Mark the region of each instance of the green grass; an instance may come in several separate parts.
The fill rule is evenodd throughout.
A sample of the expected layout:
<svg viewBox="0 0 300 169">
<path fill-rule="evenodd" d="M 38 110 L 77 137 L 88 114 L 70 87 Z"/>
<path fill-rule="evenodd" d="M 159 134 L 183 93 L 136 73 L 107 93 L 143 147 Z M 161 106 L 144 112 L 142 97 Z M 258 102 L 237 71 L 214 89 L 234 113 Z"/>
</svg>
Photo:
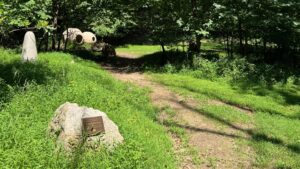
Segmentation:
<svg viewBox="0 0 300 169">
<path fill-rule="evenodd" d="M 189 76 L 170 74 L 155 74 L 154 77 L 159 81 L 166 85 L 176 87 L 182 88 L 191 92 L 200 93 L 207 96 L 211 98 L 215 98 L 231 104 L 237 105 L 241 107 L 249 108 L 255 111 L 259 111 L 268 112 L 272 114 L 276 114 L 287 117 L 294 118 L 300 118 L 300 87 L 296 86 L 284 87 L 276 86 L 272 89 L 263 88 L 258 86 L 254 87 L 251 89 L 243 89 L 236 86 L 233 86 L 224 82 L 215 82 L 207 80 L 201 79 L 197 79 Z"/>
<path fill-rule="evenodd" d="M 134 55 L 135 56 L 139 57 L 152 54 L 158 52 L 162 52 L 162 49 L 160 45 L 141 45 L 127 44 L 129 45 L 120 46 L 116 48 L 117 53 L 118 52 L 122 52 Z M 201 49 L 205 51 L 206 50 L 215 50 L 220 52 L 220 55 L 224 56 L 227 53 L 224 53 L 224 49 L 223 45 L 220 44 L 209 40 L 202 40 L 202 44 Z M 188 48 L 188 44 L 184 44 L 184 49 L 181 43 L 177 44 L 179 45 L 168 45 L 165 47 L 167 51 L 172 50 L 177 50 L 181 51 L 185 50 L 185 52 Z"/>
<path fill-rule="evenodd" d="M 176 164 L 172 150 L 172 144 L 163 127 L 155 122 L 156 113 L 155 109 L 151 106 L 145 90 L 134 89 L 128 84 L 124 84 L 115 80 L 107 73 L 99 68 L 97 64 L 87 61 L 82 60 L 71 55 L 60 53 L 40 53 L 38 62 L 32 63 L 24 63 L 20 62 L 20 54 L 2 49 L 0 49 L 0 121 L 0 164 L 1 168 L 175 168 Z M 98 151 L 82 150 L 70 156 L 61 151 L 57 151 L 56 147 L 55 140 L 48 135 L 47 128 L 50 121 L 56 108 L 67 101 L 79 103 L 79 105 L 91 107 L 98 109 L 107 113 L 110 118 L 118 125 L 121 133 L 125 139 L 125 143 L 112 152 L 102 149 Z"/>
<path fill-rule="evenodd" d="M 220 81 L 212 81 L 190 77 L 190 76 L 174 74 L 157 74 L 151 74 L 153 79 L 167 86 L 172 90 L 186 96 L 193 97 L 201 102 L 198 112 L 224 126 L 235 128 L 236 124 L 246 124 L 253 125 L 254 130 L 245 130 L 241 128 L 236 128 L 240 132 L 249 135 L 250 139 L 242 137 L 236 140 L 238 142 L 246 143 L 254 148 L 255 153 L 255 166 L 259 168 L 300 168 L 300 137 L 299 133 L 300 129 L 300 98 L 299 87 L 291 84 L 284 86 L 276 85 L 271 89 L 255 86 L 246 90 L 242 88 Z M 254 113 L 250 115 L 229 105 L 221 105 L 210 103 L 212 99 L 221 100 L 229 104 L 252 109 Z"/>
<path fill-rule="evenodd" d="M 124 45 L 126 46 L 121 46 L 117 48 L 116 49 L 117 52 L 123 52 L 134 55 L 135 56 L 139 57 L 145 55 L 151 54 L 162 51 L 161 46 L 157 45 Z"/>
</svg>

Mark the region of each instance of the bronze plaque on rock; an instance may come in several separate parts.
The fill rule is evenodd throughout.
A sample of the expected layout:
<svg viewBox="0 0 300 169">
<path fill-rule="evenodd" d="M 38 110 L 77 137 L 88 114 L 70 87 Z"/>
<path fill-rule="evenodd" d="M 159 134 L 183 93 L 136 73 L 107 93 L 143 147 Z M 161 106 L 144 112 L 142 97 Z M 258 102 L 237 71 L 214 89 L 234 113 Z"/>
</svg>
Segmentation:
<svg viewBox="0 0 300 169">
<path fill-rule="evenodd" d="M 104 133 L 105 131 L 103 120 L 102 116 L 98 116 L 96 117 L 90 117 L 82 118 L 83 130 L 84 134 L 86 134 L 88 136 L 95 136 L 101 133 Z"/>
</svg>

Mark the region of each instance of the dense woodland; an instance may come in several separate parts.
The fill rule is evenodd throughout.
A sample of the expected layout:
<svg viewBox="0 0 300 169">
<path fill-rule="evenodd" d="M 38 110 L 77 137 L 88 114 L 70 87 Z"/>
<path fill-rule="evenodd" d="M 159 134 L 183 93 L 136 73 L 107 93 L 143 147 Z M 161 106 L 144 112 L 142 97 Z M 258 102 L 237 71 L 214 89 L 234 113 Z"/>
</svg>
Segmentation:
<svg viewBox="0 0 300 169">
<path fill-rule="evenodd" d="M 119 42 L 122 39 L 128 41 L 128 37 L 144 38 L 153 43 L 164 45 L 187 41 L 195 43 L 197 50 L 201 52 L 201 39 L 206 38 L 211 38 L 218 39 L 226 44 L 226 49 L 229 55 L 238 52 L 243 56 L 251 54 L 257 58 L 262 59 L 271 63 L 278 62 L 282 62 L 289 63 L 294 66 L 299 65 L 300 31 L 300 2 L 296 0 L 213 0 L 209 1 L 195 0 L 150 0 L 118 1 L 100 0 L 82 1 L 37 0 L 21 1 L 17 0 L 7 1 L 5 0 L 0 3 L 0 37 L 1 45 L 6 46 L 12 46 L 21 44 L 23 33 L 28 30 L 34 30 L 38 37 L 39 48 L 45 50 L 61 50 L 60 46 L 62 32 L 68 27 L 77 27 L 83 30 L 90 30 L 95 32 L 100 39 L 108 39 Z"/>
</svg>

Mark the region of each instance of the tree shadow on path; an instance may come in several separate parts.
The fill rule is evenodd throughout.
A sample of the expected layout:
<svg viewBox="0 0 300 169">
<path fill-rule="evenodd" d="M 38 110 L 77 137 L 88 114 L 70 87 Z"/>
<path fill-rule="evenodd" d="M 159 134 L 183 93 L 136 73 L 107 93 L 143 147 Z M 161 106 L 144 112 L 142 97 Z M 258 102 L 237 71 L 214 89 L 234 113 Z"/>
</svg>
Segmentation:
<svg viewBox="0 0 300 169">
<path fill-rule="evenodd" d="M 168 51 L 164 53 L 162 52 L 158 52 L 151 54 L 146 55 L 139 57 L 115 56 L 117 57 L 105 57 L 98 53 L 93 52 L 85 50 L 80 50 L 76 51 L 71 51 L 70 53 L 79 57 L 83 59 L 90 60 L 99 63 L 104 66 L 112 67 L 117 70 L 124 72 L 130 73 L 131 72 L 144 71 L 148 69 L 149 68 L 151 68 L 151 70 L 155 70 L 160 68 L 167 63 L 181 63 L 188 59 L 187 58 L 186 54 L 184 52 L 172 51 Z"/>
<path fill-rule="evenodd" d="M 245 137 L 234 134 L 223 132 L 218 131 L 214 130 L 206 129 L 199 128 L 187 125 L 183 125 L 175 123 L 169 124 L 171 123 L 165 123 L 165 125 L 170 126 L 174 125 L 178 127 L 193 131 L 200 132 L 204 132 L 219 135 L 226 137 L 234 138 L 238 138 L 242 139 L 249 140 L 256 142 L 267 142 L 272 144 L 278 146 L 286 148 L 295 153 L 300 154 L 300 144 L 289 144 L 278 138 L 274 137 L 270 137 L 267 135 L 263 133 L 258 132 L 253 129 L 246 129 L 227 121 L 211 113 L 207 112 L 201 111 L 183 102 L 178 103 L 183 107 L 191 111 L 196 112 L 210 119 L 212 119 L 235 130 L 239 131 L 245 134 L 250 137 Z"/>
</svg>

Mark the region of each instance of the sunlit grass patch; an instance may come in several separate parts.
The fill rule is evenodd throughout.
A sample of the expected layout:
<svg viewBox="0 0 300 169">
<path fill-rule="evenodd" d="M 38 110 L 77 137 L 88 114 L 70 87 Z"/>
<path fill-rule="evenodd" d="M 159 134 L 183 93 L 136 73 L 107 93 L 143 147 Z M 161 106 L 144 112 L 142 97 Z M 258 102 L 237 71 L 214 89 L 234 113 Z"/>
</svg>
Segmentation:
<svg viewBox="0 0 300 169">
<path fill-rule="evenodd" d="M 117 52 L 125 52 L 129 54 L 132 54 L 133 56 L 142 57 L 140 56 L 151 54 L 162 51 L 161 46 L 157 45 L 124 45 L 126 46 L 121 46 L 117 48 L 116 49 Z"/>
</svg>

